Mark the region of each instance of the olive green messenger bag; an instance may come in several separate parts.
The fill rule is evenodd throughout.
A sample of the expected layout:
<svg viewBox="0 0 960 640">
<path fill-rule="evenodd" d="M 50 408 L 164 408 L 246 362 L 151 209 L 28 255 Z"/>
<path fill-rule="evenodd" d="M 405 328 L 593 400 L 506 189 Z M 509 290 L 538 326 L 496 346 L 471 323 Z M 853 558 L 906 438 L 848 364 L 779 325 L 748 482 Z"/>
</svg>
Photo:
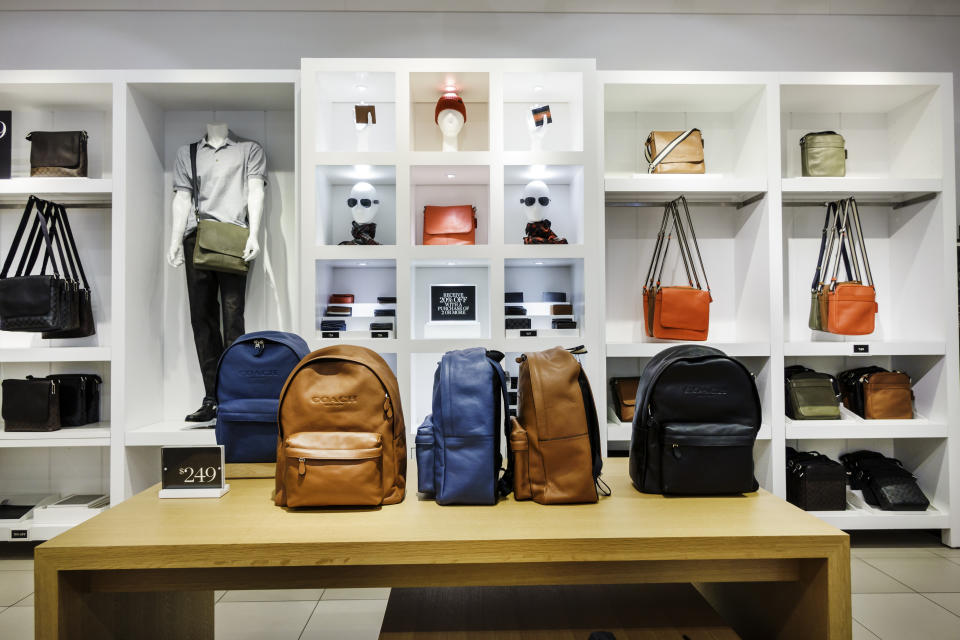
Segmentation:
<svg viewBox="0 0 960 640">
<path fill-rule="evenodd" d="M 197 236 L 192 260 L 195 269 L 237 274 L 247 274 L 249 266 L 242 256 L 249 236 L 249 229 L 231 223 L 219 221 L 208 216 L 202 219 L 199 209 L 199 183 L 196 166 L 197 152 L 199 143 L 195 142 L 190 145 L 190 156 L 193 185 L 193 198 L 194 212 L 197 219 Z"/>
</svg>

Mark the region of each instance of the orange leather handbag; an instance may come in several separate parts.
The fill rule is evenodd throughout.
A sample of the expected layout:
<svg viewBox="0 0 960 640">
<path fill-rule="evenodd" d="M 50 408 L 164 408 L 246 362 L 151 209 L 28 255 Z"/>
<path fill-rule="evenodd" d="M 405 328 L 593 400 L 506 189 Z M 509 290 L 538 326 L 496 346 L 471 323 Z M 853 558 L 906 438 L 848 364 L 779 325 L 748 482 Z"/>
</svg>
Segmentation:
<svg viewBox="0 0 960 640">
<path fill-rule="evenodd" d="M 834 204 L 836 223 L 831 225 L 827 252 L 823 265 L 818 264 L 818 272 L 826 273 L 832 261 L 833 269 L 829 285 L 820 280 L 815 293 L 819 315 L 819 327 L 810 326 L 819 330 L 842 335 L 866 335 L 875 331 L 875 317 L 878 310 L 874 285 L 856 202 L 852 197 Z M 840 261 L 844 262 L 847 277 L 845 281 L 838 282 Z"/>
<path fill-rule="evenodd" d="M 666 205 L 653 256 L 645 281 L 643 296 L 644 318 L 647 335 L 655 338 L 678 340 L 707 340 L 709 325 L 709 306 L 712 300 L 704 265 L 685 198 L 682 196 Z M 661 281 L 670 243 L 674 235 L 680 251 L 681 260 L 687 276 L 688 286 L 662 286 Z M 687 229 L 680 215 L 679 209 L 681 205 L 684 209 Z M 691 244 L 696 251 L 697 263 L 694 259 Z M 700 280 L 701 272 L 703 277 L 703 287 Z"/>
<path fill-rule="evenodd" d="M 475 245 L 477 223 L 475 207 L 470 205 L 448 206 L 428 206 L 424 208 L 423 245 Z"/>
</svg>

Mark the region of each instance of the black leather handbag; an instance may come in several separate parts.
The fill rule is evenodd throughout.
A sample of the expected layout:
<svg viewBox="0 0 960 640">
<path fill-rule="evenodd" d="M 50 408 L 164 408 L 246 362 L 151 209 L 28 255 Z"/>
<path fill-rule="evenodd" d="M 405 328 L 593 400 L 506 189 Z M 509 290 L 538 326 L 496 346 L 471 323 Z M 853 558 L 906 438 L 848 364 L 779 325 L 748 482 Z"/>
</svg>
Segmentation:
<svg viewBox="0 0 960 640">
<path fill-rule="evenodd" d="M 30 162 L 31 166 L 31 176 L 52 177 L 88 177 L 88 161 L 87 146 L 88 136 L 86 131 L 65 131 L 51 132 L 35 131 L 27 134 L 26 139 L 31 142 Z"/>
<path fill-rule="evenodd" d="M 70 271 L 69 277 L 77 288 L 76 293 L 77 316 L 78 320 L 76 327 L 44 332 L 42 337 L 46 339 L 65 339 L 85 337 L 94 335 L 96 330 L 92 310 L 92 298 L 91 289 L 81 262 L 75 239 L 73 235 L 66 209 L 63 205 L 54 205 L 52 238 L 58 243 L 66 245 L 65 250 L 66 261 Z"/>
<path fill-rule="evenodd" d="M 59 430 L 61 425 L 58 387 L 56 381 L 45 379 L 10 379 L 2 381 L 2 409 L 0 409 L 4 423 L 4 430 L 12 432 L 45 432 Z"/>
<path fill-rule="evenodd" d="M 28 332 L 62 331 L 75 328 L 79 327 L 77 283 L 68 281 L 68 274 L 61 274 L 62 258 L 62 245 L 60 264 L 55 258 L 50 223 L 55 205 L 30 196 L 0 274 L 0 330 Z M 42 252 L 42 266 L 38 275 L 31 275 Z M 11 276 L 9 272 L 19 251 L 20 257 L 15 273 Z M 52 267 L 53 275 L 46 274 L 48 261 Z M 29 234 L 25 233 L 32 219 L 32 224 Z"/>
<path fill-rule="evenodd" d="M 504 312 L 506 316 L 527 316 L 527 310 L 524 306 L 508 305 L 504 307 Z"/>
<path fill-rule="evenodd" d="M 93 374 L 51 374 L 45 378 L 55 383 L 59 400 L 59 411 L 61 426 L 72 427 L 96 423 L 100 421 L 100 392 L 102 381 L 99 375 Z"/>
</svg>

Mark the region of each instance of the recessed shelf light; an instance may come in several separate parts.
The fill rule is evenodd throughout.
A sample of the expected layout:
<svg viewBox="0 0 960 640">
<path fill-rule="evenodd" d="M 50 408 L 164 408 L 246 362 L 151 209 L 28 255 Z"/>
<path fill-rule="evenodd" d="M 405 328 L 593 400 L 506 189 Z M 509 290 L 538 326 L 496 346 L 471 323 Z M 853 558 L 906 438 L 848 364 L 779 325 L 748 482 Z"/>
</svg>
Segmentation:
<svg viewBox="0 0 960 640">
<path fill-rule="evenodd" d="M 534 264 L 537 265 L 542 265 L 544 264 L 543 261 L 535 261 Z"/>
<path fill-rule="evenodd" d="M 445 176 L 449 179 L 454 179 L 456 176 L 456 174 L 454 173 L 449 173 Z"/>
<path fill-rule="evenodd" d="M 449 84 L 444 87 L 444 91 L 448 93 L 455 93 L 457 92 L 457 88 L 454 84 Z"/>
<path fill-rule="evenodd" d="M 368 164 L 360 164 L 358 165 L 354 165 L 354 169 L 356 177 L 361 178 L 368 178 L 372 177 L 372 166 Z"/>
<path fill-rule="evenodd" d="M 453 261 L 448 261 L 447 264 L 449 266 L 454 266 L 457 264 Z"/>
<path fill-rule="evenodd" d="M 533 87 L 533 91 L 536 93 L 539 93 L 543 91 L 543 86 L 539 85 L 537 85 Z"/>
<path fill-rule="evenodd" d="M 358 266 L 367 266 L 367 262 L 360 262 L 359 261 Z"/>
<path fill-rule="evenodd" d="M 543 179 L 547 177 L 546 175 L 547 173 L 546 166 L 542 164 L 530 165 L 530 176 L 535 179 Z"/>
<path fill-rule="evenodd" d="M 366 91 L 367 90 L 367 86 L 362 84 L 357 84 L 356 86 L 355 84 L 355 89 L 358 93 L 362 93 Z"/>
</svg>

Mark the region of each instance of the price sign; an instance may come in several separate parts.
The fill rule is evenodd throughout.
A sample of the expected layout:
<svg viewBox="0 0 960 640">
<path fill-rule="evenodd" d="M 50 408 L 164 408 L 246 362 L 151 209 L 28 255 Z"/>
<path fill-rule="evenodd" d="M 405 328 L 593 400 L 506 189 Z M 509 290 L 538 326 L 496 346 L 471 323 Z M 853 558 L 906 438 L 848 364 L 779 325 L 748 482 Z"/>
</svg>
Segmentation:
<svg viewBox="0 0 960 640">
<path fill-rule="evenodd" d="M 175 497 L 171 494 L 189 493 L 194 490 L 203 490 L 204 496 L 212 490 L 216 491 L 224 489 L 224 455 L 222 446 L 169 446 L 161 448 L 161 472 L 162 486 L 161 497 Z"/>
<path fill-rule="evenodd" d="M 12 115 L 11 111 L 0 111 L 0 179 L 9 179 L 11 175 L 12 143 Z"/>
<path fill-rule="evenodd" d="M 476 303 L 476 285 L 431 285 L 430 305 L 431 303 L 430 316 L 431 321 L 476 321 L 477 316 Z"/>
</svg>

